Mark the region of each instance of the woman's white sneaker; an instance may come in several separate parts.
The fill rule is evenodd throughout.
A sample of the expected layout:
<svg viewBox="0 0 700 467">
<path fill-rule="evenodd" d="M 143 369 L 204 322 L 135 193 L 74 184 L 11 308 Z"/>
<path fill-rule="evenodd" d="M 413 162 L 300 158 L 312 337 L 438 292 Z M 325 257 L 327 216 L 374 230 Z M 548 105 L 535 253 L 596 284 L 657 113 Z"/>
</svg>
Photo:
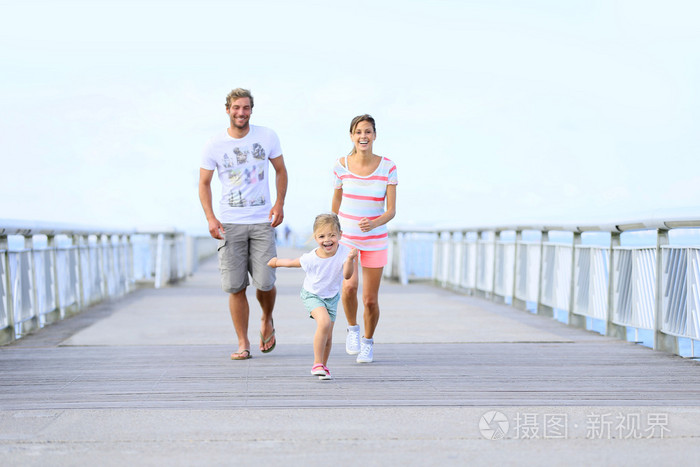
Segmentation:
<svg viewBox="0 0 700 467">
<path fill-rule="evenodd" d="M 360 351 L 356 360 L 358 364 L 359 363 L 369 363 L 373 362 L 373 339 L 369 339 L 361 338 Z"/>
<path fill-rule="evenodd" d="M 347 326 L 346 346 L 346 350 L 347 354 L 352 355 L 356 355 L 360 353 L 360 328 L 359 324 L 354 326 Z"/>
</svg>

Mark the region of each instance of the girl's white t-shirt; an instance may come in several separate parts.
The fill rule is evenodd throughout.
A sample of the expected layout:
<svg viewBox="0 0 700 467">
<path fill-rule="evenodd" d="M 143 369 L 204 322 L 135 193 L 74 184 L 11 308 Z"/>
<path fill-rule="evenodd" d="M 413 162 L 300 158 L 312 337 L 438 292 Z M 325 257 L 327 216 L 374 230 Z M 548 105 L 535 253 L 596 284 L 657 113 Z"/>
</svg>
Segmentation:
<svg viewBox="0 0 700 467">
<path fill-rule="evenodd" d="M 316 252 L 317 248 L 301 256 L 300 261 L 301 267 L 306 273 L 303 285 L 304 289 L 322 298 L 331 298 L 339 293 L 343 277 L 343 265 L 350 251 L 347 246 L 340 244 L 334 256 L 327 258 L 322 258 L 318 256 Z"/>
</svg>

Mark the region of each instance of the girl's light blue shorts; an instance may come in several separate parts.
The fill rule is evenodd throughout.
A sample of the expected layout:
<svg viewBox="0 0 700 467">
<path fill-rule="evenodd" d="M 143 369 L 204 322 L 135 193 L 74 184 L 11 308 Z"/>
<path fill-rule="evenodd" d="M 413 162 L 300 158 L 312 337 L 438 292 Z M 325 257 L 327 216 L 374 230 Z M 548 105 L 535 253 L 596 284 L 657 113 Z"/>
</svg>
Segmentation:
<svg viewBox="0 0 700 467">
<path fill-rule="evenodd" d="M 302 288 L 300 295 L 303 302 L 308 311 L 311 318 L 311 311 L 319 307 L 324 307 L 328 312 L 332 322 L 334 322 L 336 318 L 337 305 L 340 298 L 340 292 L 333 297 L 329 298 L 322 298 Z"/>
</svg>

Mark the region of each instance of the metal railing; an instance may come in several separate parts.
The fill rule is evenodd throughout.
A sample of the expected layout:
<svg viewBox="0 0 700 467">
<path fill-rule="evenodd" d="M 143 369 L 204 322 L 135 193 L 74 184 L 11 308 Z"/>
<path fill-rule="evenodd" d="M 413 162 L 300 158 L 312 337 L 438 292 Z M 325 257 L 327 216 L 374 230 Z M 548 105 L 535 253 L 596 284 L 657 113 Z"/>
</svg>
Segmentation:
<svg viewBox="0 0 700 467">
<path fill-rule="evenodd" d="M 165 231 L 111 230 L 78 226 L 0 220 L 0 344 L 11 342 L 36 329 L 69 316 L 101 301 L 122 296 L 135 289 L 138 284 L 151 284 L 157 288 L 192 275 L 201 259 L 216 253 L 216 242 L 208 237 L 191 237 L 174 230 Z"/>
<path fill-rule="evenodd" d="M 700 244 L 669 244 L 669 231 L 700 227 L 700 217 L 644 221 L 610 225 L 564 226 L 531 225 L 446 229 L 390 229 L 389 263 L 384 274 L 405 284 L 415 279 L 429 279 L 444 287 L 491 299 L 559 319 L 573 326 L 592 329 L 597 320 L 603 334 L 626 339 L 631 329 L 635 341 L 641 329 L 653 333 L 653 348 L 679 354 L 679 338 L 689 340 L 690 356 L 696 356 L 695 344 L 700 338 Z M 621 234 L 647 232 L 652 240 L 640 245 L 621 245 Z M 585 244 L 587 236 L 599 237 L 604 233 L 605 245 Z M 560 238 L 550 241 L 555 234 Z"/>
</svg>

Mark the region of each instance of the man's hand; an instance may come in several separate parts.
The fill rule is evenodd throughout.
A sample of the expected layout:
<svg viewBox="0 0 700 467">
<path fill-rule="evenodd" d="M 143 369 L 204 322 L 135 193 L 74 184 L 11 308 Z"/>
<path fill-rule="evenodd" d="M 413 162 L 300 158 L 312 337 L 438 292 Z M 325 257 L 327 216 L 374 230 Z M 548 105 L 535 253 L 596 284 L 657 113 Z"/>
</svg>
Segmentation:
<svg viewBox="0 0 700 467">
<path fill-rule="evenodd" d="M 216 239 L 223 240 L 224 238 L 224 232 L 223 225 L 215 218 L 208 221 L 209 232 L 212 237 Z"/>
<path fill-rule="evenodd" d="M 270 211 L 269 215 L 269 219 L 273 228 L 279 226 L 283 221 L 284 217 L 282 204 L 276 203 Z"/>
</svg>

